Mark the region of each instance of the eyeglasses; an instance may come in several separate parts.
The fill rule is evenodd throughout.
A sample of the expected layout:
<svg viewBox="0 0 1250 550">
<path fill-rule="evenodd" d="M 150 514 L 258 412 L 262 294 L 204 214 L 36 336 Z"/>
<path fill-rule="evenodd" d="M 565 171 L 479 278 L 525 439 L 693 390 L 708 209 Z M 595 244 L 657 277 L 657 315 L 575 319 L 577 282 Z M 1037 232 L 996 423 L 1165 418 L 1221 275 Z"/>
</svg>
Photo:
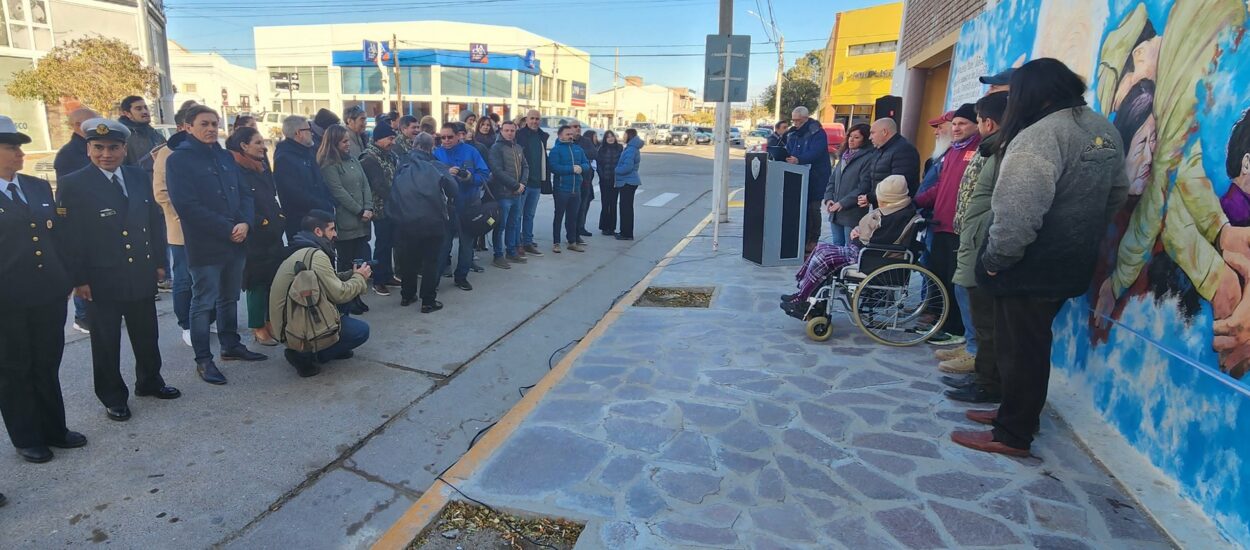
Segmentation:
<svg viewBox="0 0 1250 550">
<path fill-rule="evenodd" d="M 440 139 L 443 140 L 451 140 L 455 138 L 457 136 L 453 136 L 445 135 L 444 136 L 440 136 Z"/>
</svg>

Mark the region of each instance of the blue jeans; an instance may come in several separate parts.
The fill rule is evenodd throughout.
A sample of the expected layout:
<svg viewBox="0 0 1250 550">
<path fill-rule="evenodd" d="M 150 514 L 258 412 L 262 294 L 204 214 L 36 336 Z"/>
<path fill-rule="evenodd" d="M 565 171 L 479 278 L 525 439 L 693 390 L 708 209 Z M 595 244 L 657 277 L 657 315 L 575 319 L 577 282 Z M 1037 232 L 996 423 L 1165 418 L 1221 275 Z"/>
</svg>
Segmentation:
<svg viewBox="0 0 1250 550">
<path fill-rule="evenodd" d="M 341 315 L 340 337 L 338 342 L 326 349 L 316 353 L 317 361 L 323 363 L 340 358 L 346 353 L 362 345 L 368 340 L 370 333 L 369 325 L 363 321 L 351 317 L 347 315 Z"/>
<path fill-rule="evenodd" d="M 74 311 L 75 309 L 74 318 L 75 322 L 85 321 L 87 315 L 86 313 L 87 301 L 75 294 L 73 296 Z"/>
<path fill-rule="evenodd" d="M 508 255 L 515 255 L 518 242 L 520 204 L 517 196 L 496 199 L 500 209 L 500 219 L 493 228 L 492 235 L 494 257 L 499 258 Z"/>
<path fill-rule="evenodd" d="M 568 244 L 574 244 L 580 239 L 577 226 L 580 203 L 580 194 L 576 192 L 555 191 L 554 195 L 555 205 L 555 211 L 553 219 L 553 243 L 558 245 L 561 241 L 560 232 L 562 221 L 564 226 Z"/>
<path fill-rule="evenodd" d="M 242 345 L 237 330 L 237 303 L 240 297 L 245 256 L 240 252 L 235 258 L 224 264 L 190 267 L 190 272 L 193 283 L 192 296 L 190 308 L 190 325 L 192 345 L 196 361 L 211 360 L 213 356 L 209 342 L 209 327 L 214 310 L 216 314 L 216 321 L 220 350 L 232 350 Z"/>
<path fill-rule="evenodd" d="M 465 280 L 473 262 L 473 237 L 463 234 L 459 221 L 459 211 L 455 211 L 449 217 L 448 230 L 444 239 L 443 248 L 439 263 L 439 271 L 440 275 L 445 271 L 449 261 L 454 241 L 459 240 L 456 267 L 454 273 L 455 280 Z"/>
<path fill-rule="evenodd" d="M 173 283 L 172 293 L 173 299 L 173 309 L 180 329 L 186 330 L 190 328 L 190 309 L 192 298 L 192 279 L 189 269 L 185 245 L 170 245 Z"/>
<path fill-rule="evenodd" d="M 843 226 L 831 221 L 830 223 L 831 233 L 831 244 L 838 246 L 845 246 L 851 242 L 850 234 L 854 226 Z"/>
<path fill-rule="evenodd" d="M 976 334 L 972 319 L 972 307 L 970 301 L 970 296 L 967 288 L 957 284 L 953 284 L 954 298 L 958 305 L 965 331 L 966 345 L 966 349 L 969 354 L 974 355 L 977 353 L 977 341 Z"/>
<path fill-rule="evenodd" d="M 375 284 L 387 284 L 394 275 L 393 260 L 393 253 L 395 226 L 395 221 L 388 219 L 373 220 L 375 241 L 374 248 L 374 258 L 378 264 L 373 273 L 373 280 Z"/>
<path fill-rule="evenodd" d="M 533 225 L 541 195 L 541 189 L 538 187 L 527 187 L 526 191 L 521 195 L 520 199 L 522 204 L 519 210 L 521 214 L 521 227 L 519 239 L 519 245 L 534 245 Z"/>
</svg>

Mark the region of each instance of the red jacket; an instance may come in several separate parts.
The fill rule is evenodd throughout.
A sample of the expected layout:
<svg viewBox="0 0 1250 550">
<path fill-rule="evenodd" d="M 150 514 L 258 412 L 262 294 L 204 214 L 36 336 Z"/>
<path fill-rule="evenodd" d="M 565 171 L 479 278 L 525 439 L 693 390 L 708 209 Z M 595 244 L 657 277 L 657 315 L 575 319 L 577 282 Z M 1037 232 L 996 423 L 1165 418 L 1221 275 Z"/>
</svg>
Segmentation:
<svg viewBox="0 0 1250 550">
<path fill-rule="evenodd" d="M 951 147 L 944 156 L 943 165 L 937 183 L 915 198 L 915 203 L 920 207 L 934 209 L 932 229 L 936 232 L 955 233 L 953 222 L 956 211 L 961 181 L 966 168 L 979 152 L 977 150 L 982 137 L 977 133 L 961 148 Z"/>
</svg>

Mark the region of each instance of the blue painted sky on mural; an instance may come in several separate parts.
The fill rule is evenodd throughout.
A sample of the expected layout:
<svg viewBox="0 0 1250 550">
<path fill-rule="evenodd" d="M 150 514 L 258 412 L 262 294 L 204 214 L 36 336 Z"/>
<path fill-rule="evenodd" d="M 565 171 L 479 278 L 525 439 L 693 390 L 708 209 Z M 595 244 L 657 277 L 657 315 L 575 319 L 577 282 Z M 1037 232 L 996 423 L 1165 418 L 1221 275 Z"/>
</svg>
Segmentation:
<svg viewBox="0 0 1250 550">
<path fill-rule="evenodd" d="M 1223 196 L 1231 182 L 1225 167 L 1228 142 L 1234 125 L 1241 120 L 1250 105 L 1250 45 L 1238 31 L 1244 32 L 1244 29 L 1230 29 L 1220 42 L 1221 53 L 1215 69 L 1195 91 L 1199 99 L 1199 107 L 1196 115 L 1203 154 L 1203 166 L 1215 194 Z"/>
<path fill-rule="evenodd" d="M 951 82 L 956 82 L 960 77 L 968 64 L 979 55 L 985 60 L 987 74 L 991 74 L 1030 59 L 1036 38 L 1036 24 L 1042 0 L 1005 0 L 996 7 L 977 18 L 964 24 L 961 33 L 961 39 L 956 46 L 952 62 Z M 1011 28 L 1012 32 L 1004 34 L 990 31 Z M 947 103 L 950 108 L 956 108 L 951 104 L 951 95 L 948 89 Z"/>
</svg>

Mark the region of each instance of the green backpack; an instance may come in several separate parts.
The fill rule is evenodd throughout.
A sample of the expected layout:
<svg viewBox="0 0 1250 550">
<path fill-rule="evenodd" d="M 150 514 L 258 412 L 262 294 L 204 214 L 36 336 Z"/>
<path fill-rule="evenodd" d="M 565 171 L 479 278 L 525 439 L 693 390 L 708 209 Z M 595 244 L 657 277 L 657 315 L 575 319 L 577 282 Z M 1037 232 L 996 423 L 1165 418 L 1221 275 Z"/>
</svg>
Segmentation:
<svg viewBox="0 0 1250 550">
<path fill-rule="evenodd" d="M 295 265 L 295 275 L 287 292 L 287 299 L 283 312 L 283 330 L 279 336 L 289 349 L 299 352 L 316 352 L 326 349 L 339 341 L 341 324 L 339 309 L 326 297 L 324 289 L 316 273 L 312 268 L 312 258 L 317 249 L 311 247 L 306 253 L 303 261 L 297 261 Z"/>
</svg>

